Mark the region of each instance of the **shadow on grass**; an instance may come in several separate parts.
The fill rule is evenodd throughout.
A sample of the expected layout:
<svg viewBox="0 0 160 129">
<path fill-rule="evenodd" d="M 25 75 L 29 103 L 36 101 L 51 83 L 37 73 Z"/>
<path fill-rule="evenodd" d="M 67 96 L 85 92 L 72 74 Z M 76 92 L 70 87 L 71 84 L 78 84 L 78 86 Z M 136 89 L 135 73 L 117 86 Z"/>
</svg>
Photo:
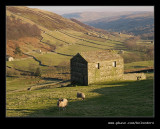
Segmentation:
<svg viewBox="0 0 160 129">
<path fill-rule="evenodd" d="M 63 79 L 56 78 L 46 77 L 41 78 L 46 81 L 62 81 Z"/>
<path fill-rule="evenodd" d="M 85 90 L 84 92 L 86 95 L 86 99 L 84 100 L 73 98 L 67 98 L 69 102 L 67 108 L 64 110 L 61 109 L 59 112 L 58 106 L 54 104 L 53 106 L 45 108 L 46 109 L 39 109 L 35 110 L 29 109 L 33 113 L 27 114 L 28 117 L 81 117 L 113 117 L 128 117 L 149 116 L 153 116 L 153 80 L 142 80 L 140 81 L 132 81 L 118 82 L 102 83 L 98 85 L 92 85 L 87 88 L 89 88 L 93 89 L 90 91 L 85 93 Z M 92 94 L 98 94 L 98 95 L 94 97 L 90 96 Z M 23 112 L 23 109 L 19 109 L 20 110 Z M 28 109 L 24 109 L 25 112 Z M 82 91 L 83 93 L 83 89 L 81 89 Z M 13 109 L 13 110 L 17 110 L 17 109 Z"/>
</svg>

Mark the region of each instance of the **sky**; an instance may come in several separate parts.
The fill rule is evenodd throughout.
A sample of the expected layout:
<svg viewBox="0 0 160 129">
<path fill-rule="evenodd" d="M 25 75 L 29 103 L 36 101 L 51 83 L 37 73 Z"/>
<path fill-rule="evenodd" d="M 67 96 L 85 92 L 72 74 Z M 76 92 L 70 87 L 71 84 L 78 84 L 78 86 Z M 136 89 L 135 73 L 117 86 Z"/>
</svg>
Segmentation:
<svg viewBox="0 0 160 129">
<path fill-rule="evenodd" d="M 120 12 L 118 11 L 152 11 L 153 13 L 154 9 L 154 6 L 26 6 L 32 8 L 36 8 L 49 11 L 56 13 L 60 15 L 68 13 L 83 12 L 99 12 L 114 11 L 114 12 L 116 11 Z"/>
</svg>

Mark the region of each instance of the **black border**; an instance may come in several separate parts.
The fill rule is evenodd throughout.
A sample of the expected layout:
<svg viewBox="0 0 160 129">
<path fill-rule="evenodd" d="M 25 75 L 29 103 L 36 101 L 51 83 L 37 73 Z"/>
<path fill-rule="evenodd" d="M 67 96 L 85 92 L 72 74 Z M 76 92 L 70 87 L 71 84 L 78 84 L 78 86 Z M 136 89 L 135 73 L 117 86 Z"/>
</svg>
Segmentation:
<svg viewBox="0 0 160 129">
<path fill-rule="evenodd" d="M 156 53 L 160 50 L 160 48 L 158 44 L 160 44 L 159 39 L 158 26 L 160 23 L 158 17 L 158 12 L 160 12 L 159 5 L 157 1 L 155 0 L 150 1 L 148 0 L 144 2 L 143 0 L 141 2 L 139 1 L 141 0 L 137 1 L 122 0 L 118 2 L 114 1 L 92 1 L 87 3 L 83 1 L 83 5 L 81 1 L 75 3 L 75 1 L 56 1 L 56 2 L 52 0 L 38 1 L 34 0 L 4 0 L 6 1 L 1 1 L 0 8 L 0 15 L 1 37 L 1 44 L 0 42 L 1 48 L 0 54 L 1 58 L 1 80 L 3 80 L 3 84 L 1 84 L 0 89 L 0 117 L 8 123 L 5 127 L 8 125 L 12 125 L 10 126 L 22 124 L 21 123 L 22 122 L 26 123 L 24 127 L 34 127 L 30 124 L 37 124 L 38 127 L 42 126 L 40 125 L 45 125 L 42 127 L 46 127 L 46 124 L 44 123 L 43 122 L 47 122 L 49 126 L 54 128 L 57 124 L 61 126 L 62 127 L 70 127 L 77 128 L 81 127 L 86 128 L 87 125 L 90 128 L 95 127 L 99 128 L 118 127 L 129 127 L 127 126 L 136 127 L 142 127 L 146 126 L 149 127 L 154 126 L 159 124 L 160 122 L 158 119 L 158 113 L 157 111 L 159 110 L 158 105 L 156 98 L 158 98 L 158 91 L 159 93 L 158 86 L 158 80 L 157 76 L 159 75 L 160 65 L 158 64 L 160 56 L 159 57 Z M 40 117 L 34 118 L 14 117 L 16 118 L 6 117 L 6 105 L 5 96 L 6 91 L 5 87 L 6 83 L 5 74 L 6 67 L 5 58 L 5 47 L 6 49 L 5 42 L 5 15 L 6 17 L 5 8 L 7 6 L 15 6 L 13 5 L 22 6 L 34 6 L 39 5 L 50 6 L 54 5 L 69 6 L 77 6 L 75 5 L 82 6 L 132 6 L 154 6 L 155 10 L 154 9 L 155 15 L 155 78 L 154 82 L 155 88 L 154 86 L 155 96 L 155 111 L 154 117 L 131 117 L 127 118 L 119 117 L 108 118 L 100 117 L 96 118 L 92 117 L 68 117 L 56 118 L 52 117 L 46 118 Z M 134 121 L 140 122 L 145 122 L 149 121 L 150 122 L 154 122 L 154 125 L 148 125 L 144 124 L 138 125 L 112 125 L 107 123 L 109 122 L 136 122 Z M 20 123 L 16 123 L 18 119 Z M 39 120 L 42 121 L 42 122 L 39 122 Z"/>
</svg>

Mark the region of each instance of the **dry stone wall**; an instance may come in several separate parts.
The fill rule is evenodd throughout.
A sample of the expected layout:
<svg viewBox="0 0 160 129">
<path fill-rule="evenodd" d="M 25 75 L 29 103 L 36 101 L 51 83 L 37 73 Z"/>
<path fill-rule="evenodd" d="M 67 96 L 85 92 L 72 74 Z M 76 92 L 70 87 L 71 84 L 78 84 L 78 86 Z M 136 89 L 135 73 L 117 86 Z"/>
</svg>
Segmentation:
<svg viewBox="0 0 160 129">
<path fill-rule="evenodd" d="M 146 75 L 143 73 L 132 73 L 128 74 L 124 74 L 123 76 L 123 80 L 142 80 L 146 79 Z"/>
</svg>

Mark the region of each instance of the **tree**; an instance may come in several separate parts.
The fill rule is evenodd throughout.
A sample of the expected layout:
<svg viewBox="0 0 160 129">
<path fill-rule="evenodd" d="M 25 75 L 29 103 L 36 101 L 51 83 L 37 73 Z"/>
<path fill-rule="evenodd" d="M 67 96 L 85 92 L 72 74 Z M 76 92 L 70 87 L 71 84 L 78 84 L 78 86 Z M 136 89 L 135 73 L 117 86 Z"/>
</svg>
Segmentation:
<svg viewBox="0 0 160 129">
<path fill-rule="evenodd" d="M 136 42 L 141 38 L 138 36 L 134 37 L 132 37 L 126 40 L 124 44 L 128 49 L 132 50 L 136 50 L 137 48 L 137 43 Z"/>
<path fill-rule="evenodd" d="M 17 46 L 16 44 L 15 53 L 16 54 L 22 55 L 22 52 L 18 44 Z"/>
<path fill-rule="evenodd" d="M 29 72 L 30 71 L 31 72 L 31 76 L 34 76 L 36 67 L 35 64 L 31 63 L 28 65 Z"/>
<path fill-rule="evenodd" d="M 154 46 L 150 47 L 149 47 L 146 52 L 147 55 L 149 59 L 153 59 L 154 57 Z"/>
<path fill-rule="evenodd" d="M 37 77 L 41 77 L 41 71 L 39 67 L 35 70 L 37 71 L 33 74 Z"/>
<path fill-rule="evenodd" d="M 131 50 L 134 50 L 136 47 L 137 46 L 135 40 L 131 39 L 129 40 L 128 40 L 124 43 L 127 48 Z"/>
</svg>

